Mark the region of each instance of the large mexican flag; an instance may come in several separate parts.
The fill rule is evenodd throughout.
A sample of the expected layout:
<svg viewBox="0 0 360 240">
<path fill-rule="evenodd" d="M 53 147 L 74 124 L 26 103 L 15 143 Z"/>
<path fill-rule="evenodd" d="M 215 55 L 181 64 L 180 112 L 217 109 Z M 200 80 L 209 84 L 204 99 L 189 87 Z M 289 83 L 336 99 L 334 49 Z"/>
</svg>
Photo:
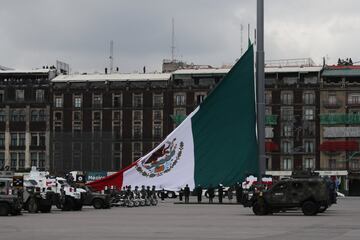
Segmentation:
<svg viewBox="0 0 360 240">
<path fill-rule="evenodd" d="M 258 167 L 256 132 L 255 94 L 254 87 L 254 62 L 253 49 L 251 45 L 247 51 L 212 92 L 206 98 L 174 131 L 169 134 L 163 142 L 150 152 L 126 168 L 112 175 L 88 184 L 97 189 L 102 189 L 106 186 L 113 186 L 120 187 L 129 185 L 133 186 L 150 185 L 155 185 L 157 189 L 177 190 L 188 184 L 191 189 L 200 184 L 204 187 L 215 186 L 221 183 L 226 186 L 242 181 L 247 173 L 257 173 Z"/>
</svg>

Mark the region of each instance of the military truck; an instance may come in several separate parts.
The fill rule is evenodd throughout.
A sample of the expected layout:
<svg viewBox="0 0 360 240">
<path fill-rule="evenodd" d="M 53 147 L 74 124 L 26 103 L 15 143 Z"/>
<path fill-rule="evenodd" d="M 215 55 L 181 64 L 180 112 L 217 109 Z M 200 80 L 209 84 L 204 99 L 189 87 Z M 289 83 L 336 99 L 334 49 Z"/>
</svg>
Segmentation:
<svg viewBox="0 0 360 240">
<path fill-rule="evenodd" d="M 88 186 L 83 186 L 82 189 L 86 190 L 86 194 L 83 201 L 83 205 L 88 206 L 92 206 L 96 209 L 106 209 L 110 208 L 111 198 L 110 194 L 105 194 L 98 192 L 95 191 Z"/>
<path fill-rule="evenodd" d="M 293 173 L 290 178 L 280 180 L 268 189 L 259 187 L 247 192 L 245 197 L 243 199 L 243 203 L 244 207 L 251 207 L 255 215 L 264 215 L 291 210 L 301 209 L 304 215 L 311 216 L 325 211 L 329 207 L 336 202 L 336 193 L 332 182 L 328 179 L 319 176 L 316 173 L 308 171 L 298 171 Z"/>
</svg>

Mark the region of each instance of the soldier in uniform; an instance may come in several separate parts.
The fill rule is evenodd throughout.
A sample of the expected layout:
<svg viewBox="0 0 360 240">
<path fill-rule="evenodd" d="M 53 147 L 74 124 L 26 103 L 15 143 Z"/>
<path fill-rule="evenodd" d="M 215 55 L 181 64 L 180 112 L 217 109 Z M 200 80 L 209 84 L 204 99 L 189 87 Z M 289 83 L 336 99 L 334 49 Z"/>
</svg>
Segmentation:
<svg viewBox="0 0 360 240">
<path fill-rule="evenodd" d="M 144 185 L 142 185 L 141 188 L 140 192 L 141 194 L 141 198 L 144 199 L 146 198 L 147 194 L 147 192 Z"/>
<path fill-rule="evenodd" d="M 190 192 L 190 188 L 189 187 L 187 183 L 184 189 L 185 203 L 189 203 Z"/>
<path fill-rule="evenodd" d="M 183 197 L 183 196 L 184 191 L 182 187 L 179 192 L 179 201 L 182 201 Z"/>
<path fill-rule="evenodd" d="M 213 203 L 213 199 L 215 195 L 214 193 L 214 189 L 211 184 L 208 188 L 209 203 L 213 204 L 211 203 Z"/>
<path fill-rule="evenodd" d="M 147 186 L 146 189 L 146 193 L 148 198 L 152 197 L 151 196 L 151 190 L 150 186 Z"/>
<path fill-rule="evenodd" d="M 203 190 L 200 184 L 199 184 L 196 189 L 197 199 L 198 203 L 201 203 L 202 199 L 202 190 Z"/>
<path fill-rule="evenodd" d="M 219 184 L 218 189 L 218 193 L 219 203 L 221 204 L 223 201 L 223 185 L 221 184 Z"/>
<path fill-rule="evenodd" d="M 242 193 L 242 187 L 240 183 L 238 181 L 235 186 L 236 201 L 237 203 L 241 203 Z"/>
<path fill-rule="evenodd" d="M 163 202 L 165 198 L 165 189 L 163 188 L 160 193 L 161 199 Z"/>
<path fill-rule="evenodd" d="M 156 188 L 153 184 L 151 191 L 151 196 L 154 200 L 155 199 L 157 198 L 156 193 Z"/>
</svg>

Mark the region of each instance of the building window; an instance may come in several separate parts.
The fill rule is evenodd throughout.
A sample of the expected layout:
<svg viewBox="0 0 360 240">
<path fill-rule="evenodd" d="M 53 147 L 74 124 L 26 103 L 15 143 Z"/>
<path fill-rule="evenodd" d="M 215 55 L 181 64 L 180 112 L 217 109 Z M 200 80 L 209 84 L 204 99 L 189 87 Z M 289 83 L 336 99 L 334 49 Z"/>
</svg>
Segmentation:
<svg viewBox="0 0 360 240">
<path fill-rule="evenodd" d="M 36 102 L 40 102 L 38 103 L 44 102 L 44 90 L 42 89 L 37 89 L 36 92 Z"/>
<path fill-rule="evenodd" d="M 121 107 L 122 103 L 122 95 L 120 94 L 113 94 L 113 107 Z"/>
<path fill-rule="evenodd" d="M 305 153 L 314 153 L 314 141 L 312 140 L 304 140 L 304 149 Z"/>
<path fill-rule="evenodd" d="M 284 158 L 282 162 L 282 169 L 285 170 L 292 170 L 293 166 L 293 160 L 290 158 Z"/>
<path fill-rule="evenodd" d="M 80 96 L 74 96 L 74 107 L 77 108 L 81 108 L 82 106 L 82 97 Z"/>
<path fill-rule="evenodd" d="M 348 95 L 348 104 L 360 104 L 360 93 L 352 93 Z"/>
<path fill-rule="evenodd" d="M 304 104 L 311 105 L 315 104 L 315 93 L 313 92 L 304 92 L 303 95 L 303 100 Z"/>
<path fill-rule="evenodd" d="M 163 105 L 163 94 L 154 94 L 153 97 L 153 106 L 156 107 L 162 107 Z"/>
<path fill-rule="evenodd" d="M 137 124 L 133 126 L 133 137 L 137 139 L 140 139 L 142 136 L 142 126 L 139 124 Z"/>
<path fill-rule="evenodd" d="M 113 121 L 120 121 L 121 119 L 121 112 L 119 111 L 113 111 Z"/>
<path fill-rule="evenodd" d="M 94 95 L 93 98 L 93 107 L 101 107 L 102 105 L 102 95 Z"/>
<path fill-rule="evenodd" d="M 314 169 L 314 158 L 305 158 L 303 164 L 303 168 L 306 169 Z"/>
<path fill-rule="evenodd" d="M 142 111 L 140 110 L 137 110 L 133 111 L 133 120 L 137 121 L 141 121 L 142 119 Z"/>
<path fill-rule="evenodd" d="M 133 161 L 135 161 L 142 157 L 142 146 L 141 142 L 133 142 Z"/>
<path fill-rule="evenodd" d="M 133 106 L 136 107 L 142 107 L 143 103 L 143 98 L 142 94 L 133 94 Z"/>
<path fill-rule="evenodd" d="M 81 121 L 82 119 L 81 112 L 79 111 L 74 111 L 73 114 L 73 120 L 76 121 Z"/>
<path fill-rule="evenodd" d="M 283 136 L 286 137 L 292 137 L 293 135 L 293 126 L 289 124 L 285 124 L 283 127 Z"/>
<path fill-rule="evenodd" d="M 38 157 L 39 163 L 38 167 L 44 169 L 45 167 L 45 153 L 43 152 L 39 152 Z"/>
<path fill-rule="evenodd" d="M 351 162 L 351 168 L 354 169 L 359 169 L 360 167 L 360 160 L 358 159 L 352 159 Z M 1 162 L 1 158 L 0 160 Z"/>
<path fill-rule="evenodd" d="M 45 133 L 31 133 L 31 146 L 45 146 Z"/>
<path fill-rule="evenodd" d="M 293 103 L 293 92 L 281 92 L 281 101 L 283 105 L 292 105 Z"/>
<path fill-rule="evenodd" d="M 100 111 L 94 111 L 93 114 L 93 121 L 101 121 L 101 115 L 102 115 Z"/>
<path fill-rule="evenodd" d="M 265 92 L 265 104 L 268 105 L 272 103 L 272 96 L 271 92 Z"/>
<path fill-rule="evenodd" d="M 63 100 L 62 96 L 55 96 L 55 107 L 58 108 L 62 108 L 63 106 Z"/>
<path fill-rule="evenodd" d="M 160 110 L 154 110 L 153 113 L 153 120 L 156 121 L 161 121 L 162 119 L 162 111 Z"/>
<path fill-rule="evenodd" d="M 155 126 L 154 124 L 153 134 L 154 138 L 162 138 L 162 125 L 160 124 L 156 124 Z"/>
<path fill-rule="evenodd" d="M 57 121 L 62 121 L 62 112 L 55 112 L 54 115 L 54 119 Z"/>
<path fill-rule="evenodd" d="M 332 106 L 335 106 L 337 103 L 337 99 L 335 94 L 331 94 L 333 95 L 329 95 L 328 98 L 328 104 Z"/>
<path fill-rule="evenodd" d="M 32 110 L 31 113 L 31 121 L 46 121 L 45 112 L 44 110 Z"/>
<path fill-rule="evenodd" d="M 283 153 L 291 153 L 293 149 L 293 143 L 291 141 L 287 140 L 283 140 L 281 143 L 281 148 Z"/>
<path fill-rule="evenodd" d="M 201 104 L 204 100 L 206 96 L 206 94 L 204 93 L 195 93 L 195 101 L 196 105 L 197 105 Z"/>
<path fill-rule="evenodd" d="M 3 168 L 5 165 L 5 153 L 4 152 L 0 152 L 0 168 Z"/>
<path fill-rule="evenodd" d="M 25 153 L 23 152 L 11 152 L 10 154 L 11 166 L 11 170 L 24 169 L 25 167 Z"/>
<path fill-rule="evenodd" d="M 4 99 L 5 93 L 4 95 L 4 90 L 0 90 L 0 103 L 3 103 L 5 98 Z"/>
<path fill-rule="evenodd" d="M 186 98 L 185 94 L 176 94 L 174 97 L 174 102 L 175 100 L 174 105 L 177 106 L 182 106 L 186 104 Z"/>
<path fill-rule="evenodd" d="M 286 107 L 282 107 L 281 110 L 281 119 L 286 121 L 290 121 L 294 120 L 293 112 L 293 108 L 291 106 L 290 108 L 288 107 L 284 108 Z"/>
<path fill-rule="evenodd" d="M 5 110 L 0 110 L 0 122 L 5 122 L 6 120 L 6 114 Z"/>
<path fill-rule="evenodd" d="M 11 110 L 10 113 L 10 120 L 13 121 L 17 122 L 22 121 L 24 122 L 25 120 L 25 111 L 23 110 Z"/>
<path fill-rule="evenodd" d="M 15 94 L 15 100 L 18 101 L 24 101 L 24 90 L 16 89 Z"/>
<path fill-rule="evenodd" d="M 31 152 L 31 167 L 36 166 L 34 167 L 38 167 L 38 153 L 36 152 Z"/>
<path fill-rule="evenodd" d="M 11 133 L 11 143 L 10 141 L 11 146 L 25 146 L 25 133 Z"/>
<path fill-rule="evenodd" d="M 0 133 L 0 147 L 4 147 L 5 145 L 5 133 Z"/>
<path fill-rule="evenodd" d="M 315 116 L 315 109 L 313 108 L 304 108 L 304 113 L 303 111 L 304 116 L 304 120 L 314 120 Z"/>
<path fill-rule="evenodd" d="M 329 159 L 329 169 L 336 169 L 336 159 Z"/>
</svg>

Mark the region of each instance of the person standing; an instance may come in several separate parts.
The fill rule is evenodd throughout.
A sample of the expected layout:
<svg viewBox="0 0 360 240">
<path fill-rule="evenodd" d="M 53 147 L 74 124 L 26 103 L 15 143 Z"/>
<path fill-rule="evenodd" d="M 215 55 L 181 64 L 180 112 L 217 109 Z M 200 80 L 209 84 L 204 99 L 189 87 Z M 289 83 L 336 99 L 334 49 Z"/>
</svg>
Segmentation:
<svg viewBox="0 0 360 240">
<path fill-rule="evenodd" d="M 237 203 L 241 203 L 242 193 L 242 187 L 240 183 L 238 181 L 235 186 L 236 201 Z"/>
<path fill-rule="evenodd" d="M 228 197 L 230 204 L 232 202 L 233 196 L 233 188 L 231 185 L 228 190 Z"/>
<path fill-rule="evenodd" d="M 202 199 L 202 190 L 203 190 L 200 184 L 199 184 L 196 189 L 197 198 L 197 202 L 200 203 L 201 203 Z"/>
<path fill-rule="evenodd" d="M 163 188 L 160 193 L 161 197 L 161 200 L 164 201 L 165 197 L 165 189 Z"/>
<path fill-rule="evenodd" d="M 182 201 L 183 199 L 183 188 L 181 188 L 179 192 L 179 201 Z"/>
<path fill-rule="evenodd" d="M 219 184 L 218 189 L 218 193 L 219 203 L 222 204 L 223 202 L 223 185 L 221 184 Z"/>
<path fill-rule="evenodd" d="M 184 189 L 185 203 L 188 204 L 189 202 L 190 193 L 190 189 L 187 183 Z"/>
<path fill-rule="evenodd" d="M 212 204 L 213 203 L 214 193 L 214 189 L 211 184 L 208 188 L 209 203 Z"/>
</svg>

